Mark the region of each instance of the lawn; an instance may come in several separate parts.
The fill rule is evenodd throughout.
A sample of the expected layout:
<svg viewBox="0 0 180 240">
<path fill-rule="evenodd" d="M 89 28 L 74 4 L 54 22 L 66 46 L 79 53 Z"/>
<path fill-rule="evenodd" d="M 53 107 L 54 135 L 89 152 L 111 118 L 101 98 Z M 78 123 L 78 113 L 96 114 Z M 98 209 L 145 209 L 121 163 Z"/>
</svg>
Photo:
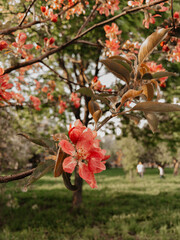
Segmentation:
<svg viewBox="0 0 180 240">
<path fill-rule="evenodd" d="M 160 179 L 158 173 L 158 169 L 147 169 L 143 178 L 136 177 L 131 181 L 125 177 L 122 169 L 111 169 L 97 175 L 98 189 L 93 190 L 86 184 L 84 184 L 83 190 L 83 203 L 81 209 L 75 210 L 71 208 L 72 193 L 64 187 L 61 177 L 56 179 L 49 174 L 45 176 L 31 186 L 27 192 L 22 192 L 22 187 L 23 181 L 14 183 L 9 183 L 1 189 L 2 193 L 0 199 L 0 240 L 92 240 L 161 240 L 180 240 L 180 176 L 174 177 L 172 174 L 172 169 L 165 169 L 166 179 Z"/>
</svg>

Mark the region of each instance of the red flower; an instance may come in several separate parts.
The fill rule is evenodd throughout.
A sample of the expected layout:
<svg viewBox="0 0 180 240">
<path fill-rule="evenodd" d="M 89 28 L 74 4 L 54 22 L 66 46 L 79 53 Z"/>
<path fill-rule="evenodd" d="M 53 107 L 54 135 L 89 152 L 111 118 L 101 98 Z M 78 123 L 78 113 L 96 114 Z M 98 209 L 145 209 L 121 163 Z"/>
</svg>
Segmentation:
<svg viewBox="0 0 180 240">
<path fill-rule="evenodd" d="M 163 46 L 162 50 L 166 52 L 168 52 L 170 50 L 167 44 Z"/>
<path fill-rule="evenodd" d="M 7 48 L 8 45 L 6 41 L 2 40 L 1 42 L 0 40 L 0 51 L 6 48 Z"/>
<path fill-rule="evenodd" d="M 57 14 L 52 14 L 51 17 L 51 21 L 53 22 L 57 22 L 58 16 Z"/>
<path fill-rule="evenodd" d="M 110 156 L 105 156 L 105 150 L 101 149 L 99 146 L 99 140 L 95 139 L 97 133 L 83 126 L 79 119 L 75 123 L 74 127 L 70 128 L 69 132 L 69 136 L 72 143 L 68 142 L 70 141 L 64 140 L 60 141 L 59 145 L 61 146 L 63 151 L 70 155 L 69 157 L 65 158 L 63 164 L 63 168 L 65 172 L 72 173 L 74 170 L 77 165 L 79 168 L 79 173 L 80 177 L 84 179 L 92 188 L 96 188 L 97 186 L 94 175 L 94 173 L 98 173 L 106 169 L 104 162 L 105 158 Z M 75 146 L 72 144 L 73 142 Z"/>
<path fill-rule="evenodd" d="M 173 16 L 174 18 L 178 19 L 179 17 L 179 12 L 175 12 Z"/>
<path fill-rule="evenodd" d="M 50 45 L 54 43 L 55 41 L 55 40 L 52 36 L 49 40 L 49 43 Z"/>
<path fill-rule="evenodd" d="M 41 10 L 44 14 L 46 11 L 46 7 L 45 6 L 41 6 Z"/>
</svg>

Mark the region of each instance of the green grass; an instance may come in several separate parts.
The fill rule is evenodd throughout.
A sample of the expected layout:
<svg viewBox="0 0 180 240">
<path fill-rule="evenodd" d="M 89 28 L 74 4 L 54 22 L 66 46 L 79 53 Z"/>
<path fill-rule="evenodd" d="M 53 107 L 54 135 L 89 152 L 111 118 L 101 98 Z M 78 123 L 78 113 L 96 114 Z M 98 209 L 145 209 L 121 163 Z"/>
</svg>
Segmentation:
<svg viewBox="0 0 180 240">
<path fill-rule="evenodd" d="M 147 169 L 144 178 L 135 177 L 132 182 L 124 176 L 122 169 L 111 169 L 97 175 L 98 189 L 93 190 L 85 183 L 83 189 L 83 203 L 81 209 L 75 210 L 71 210 L 72 193 L 65 188 L 61 178 L 54 179 L 50 174 L 45 176 L 38 181 L 26 192 L 21 191 L 22 182 L 6 184 L 4 191 L 0 198 L 0 240 L 84 240 L 180 240 L 180 176 L 173 177 L 172 173 L 172 169 L 165 169 L 166 179 L 159 179 L 158 170 Z"/>
</svg>

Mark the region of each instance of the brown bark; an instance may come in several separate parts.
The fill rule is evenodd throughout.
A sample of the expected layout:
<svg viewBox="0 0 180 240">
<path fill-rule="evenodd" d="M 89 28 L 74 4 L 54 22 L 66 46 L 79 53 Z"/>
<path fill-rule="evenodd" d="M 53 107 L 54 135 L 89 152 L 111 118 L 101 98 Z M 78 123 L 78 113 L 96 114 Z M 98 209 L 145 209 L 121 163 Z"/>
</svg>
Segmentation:
<svg viewBox="0 0 180 240">
<path fill-rule="evenodd" d="M 0 183 L 6 183 L 8 182 L 22 179 L 32 174 L 35 169 L 35 168 L 28 170 L 24 172 L 12 175 L 6 176 L 0 176 Z"/>
<path fill-rule="evenodd" d="M 73 197 L 72 207 L 75 208 L 79 208 L 81 206 L 82 200 L 82 192 L 83 180 L 79 175 L 78 173 L 78 169 L 76 169 L 75 172 L 75 184 L 78 188 L 78 190 L 74 192 Z"/>
</svg>

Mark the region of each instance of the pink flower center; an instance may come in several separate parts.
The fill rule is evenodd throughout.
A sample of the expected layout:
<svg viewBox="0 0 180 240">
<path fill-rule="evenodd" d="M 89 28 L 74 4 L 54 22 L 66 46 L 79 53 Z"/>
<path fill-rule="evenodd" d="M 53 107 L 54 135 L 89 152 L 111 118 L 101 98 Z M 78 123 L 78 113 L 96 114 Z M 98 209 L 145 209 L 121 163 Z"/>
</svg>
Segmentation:
<svg viewBox="0 0 180 240">
<path fill-rule="evenodd" d="M 78 148 L 77 151 L 77 156 L 78 160 L 82 159 L 86 159 L 88 155 L 87 152 L 88 151 L 86 151 L 82 148 Z"/>
</svg>

